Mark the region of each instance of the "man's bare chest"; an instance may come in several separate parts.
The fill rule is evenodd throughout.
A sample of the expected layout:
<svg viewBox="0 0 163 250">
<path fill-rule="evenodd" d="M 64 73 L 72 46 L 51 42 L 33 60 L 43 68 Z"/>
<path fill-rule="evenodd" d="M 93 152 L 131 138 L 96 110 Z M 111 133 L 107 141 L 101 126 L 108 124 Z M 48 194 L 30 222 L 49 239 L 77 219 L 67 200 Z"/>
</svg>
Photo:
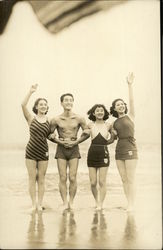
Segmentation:
<svg viewBox="0 0 163 250">
<path fill-rule="evenodd" d="M 65 119 L 60 119 L 58 122 L 58 128 L 60 129 L 67 130 L 65 129 L 71 130 L 69 129 L 73 130 L 78 128 L 79 127 L 79 123 L 77 119 L 73 118 L 67 118 Z"/>
</svg>

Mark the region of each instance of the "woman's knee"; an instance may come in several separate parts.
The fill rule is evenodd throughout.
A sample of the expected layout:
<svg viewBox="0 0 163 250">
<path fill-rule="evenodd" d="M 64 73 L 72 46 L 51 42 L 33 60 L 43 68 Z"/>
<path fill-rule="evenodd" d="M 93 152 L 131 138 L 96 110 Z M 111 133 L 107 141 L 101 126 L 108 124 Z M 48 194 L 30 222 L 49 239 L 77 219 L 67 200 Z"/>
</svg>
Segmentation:
<svg viewBox="0 0 163 250">
<path fill-rule="evenodd" d="M 121 176 L 121 181 L 122 179 L 123 184 L 127 184 L 128 182 L 128 178 L 125 176 Z"/>
<path fill-rule="evenodd" d="M 29 178 L 29 185 L 31 186 L 35 186 L 36 184 L 36 177 L 34 178 Z"/>
<path fill-rule="evenodd" d="M 64 183 L 62 184 L 66 183 L 67 179 L 67 176 L 63 175 L 61 175 L 60 178 L 60 183 Z"/>
<path fill-rule="evenodd" d="M 77 179 L 76 181 L 76 176 L 72 175 L 69 176 L 69 181 L 72 183 L 76 183 Z"/>
<path fill-rule="evenodd" d="M 34 182 L 35 183 L 37 179 L 37 173 L 35 171 L 34 173 L 30 173 L 29 176 L 29 182 Z"/>
<path fill-rule="evenodd" d="M 38 177 L 38 185 L 44 185 L 45 179 L 44 177 L 40 177 L 39 179 Z"/>
<path fill-rule="evenodd" d="M 123 183 L 124 184 L 126 184 L 128 181 L 128 177 L 126 172 L 125 171 L 123 172 L 120 171 L 120 176 Z"/>
<path fill-rule="evenodd" d="M 135 176 L 128 176 L 127 180 L 128 178 L 128 184 L 130 185 L 134 185 L 135 181 Z"/>
<path fill-rule="evenodd" d="M 101 188 L 106 187 L 106 180 L 104 179 L 100 180 L 99 181 L 99 185 Z"/>
<path fill-rule="evenodd" d="M 94 188 L 97 186 L 97 180 L 93 179 L 90 179 L 91 187 Z"/>
</svg>

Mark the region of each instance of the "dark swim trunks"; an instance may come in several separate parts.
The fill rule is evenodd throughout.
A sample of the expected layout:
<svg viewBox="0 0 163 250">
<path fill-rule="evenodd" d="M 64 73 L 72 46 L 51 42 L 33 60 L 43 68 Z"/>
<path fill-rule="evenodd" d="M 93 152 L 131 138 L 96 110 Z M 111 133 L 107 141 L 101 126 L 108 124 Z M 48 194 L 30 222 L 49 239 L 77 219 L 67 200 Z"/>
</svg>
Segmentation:
<svg viewBox="0 0 163 250">
<path fill-rule="evenodd" d="M 71 148 L 65 148 L 65 147 L 61 145 L 57 145 L 57 148 L 55 158 L 58 159 L 58 158 L 68 160 L 76 158 L 79 158 L 77 159 L 81 158 L 79 151 L 79 146 L 77 145 Z"/>
<path fill-rule="evenodd" d="M 97 168 L 104 167 L 108 167 L 110 163 L 109 150 L 108 152 L 107 144 L 107 140 L 99 133 L 92 141 L 92 142 L 88 151 L 87 162 L 88 167 L 93 167 Z"/>
</svg>

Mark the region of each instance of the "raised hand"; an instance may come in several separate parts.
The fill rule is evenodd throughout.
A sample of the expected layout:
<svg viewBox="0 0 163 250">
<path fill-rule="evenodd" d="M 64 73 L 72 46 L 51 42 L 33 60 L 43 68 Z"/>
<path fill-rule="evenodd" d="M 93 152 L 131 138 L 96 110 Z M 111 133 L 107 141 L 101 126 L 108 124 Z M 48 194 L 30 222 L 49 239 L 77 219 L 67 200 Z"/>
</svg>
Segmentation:
<svg viewBox="0 0 163 250">
<path fill-rule="evenodd" d="M 128 84 L 132 84 L 134 80 L 134 75 L 132 71 L 131 74 L 130 72 L 126 78 Z"/>
<path fill-rule="evenodd" d="M 38 84 L 34 84 L 36 85 L 32 85 L 30 89 L 30 93 L 32 94 L 33 93 L 37 90 Z"/>
<path fill-rule="evenodd" d="M 134 76 L 133 72 L 131 73 L 129 73 L 126 79 L 128 84 L 129 98 L 129 113 L 130 117 L 134 120 L 135 115 L 134 102 L 133 90 L 132 85 L 134 80 Z"/>
</svg>

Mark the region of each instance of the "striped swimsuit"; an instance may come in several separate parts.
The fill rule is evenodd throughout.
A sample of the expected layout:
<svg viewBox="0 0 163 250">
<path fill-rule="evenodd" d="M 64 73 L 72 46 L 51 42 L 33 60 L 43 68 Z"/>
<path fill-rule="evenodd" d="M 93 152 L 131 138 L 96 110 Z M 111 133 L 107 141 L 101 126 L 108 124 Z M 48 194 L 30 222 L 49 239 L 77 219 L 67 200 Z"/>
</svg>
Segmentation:
<svg viewBox="0 0 163 250">
<path fill-rule="evenodd" d="M 31 122 L 30 129 L 30 138 L 28 143 L 26 147 L 26 152 L 25 157 L 26 159 L 30 159 L 38 161 L 47 160 L 49 159 L 48 146 L 47 140 L 46 138 L 48 137 L 50 130 L 50 125 L 48 119 L 46 122 L 42 123 L 38 122 L 35 117 Z"/>
</svg>

